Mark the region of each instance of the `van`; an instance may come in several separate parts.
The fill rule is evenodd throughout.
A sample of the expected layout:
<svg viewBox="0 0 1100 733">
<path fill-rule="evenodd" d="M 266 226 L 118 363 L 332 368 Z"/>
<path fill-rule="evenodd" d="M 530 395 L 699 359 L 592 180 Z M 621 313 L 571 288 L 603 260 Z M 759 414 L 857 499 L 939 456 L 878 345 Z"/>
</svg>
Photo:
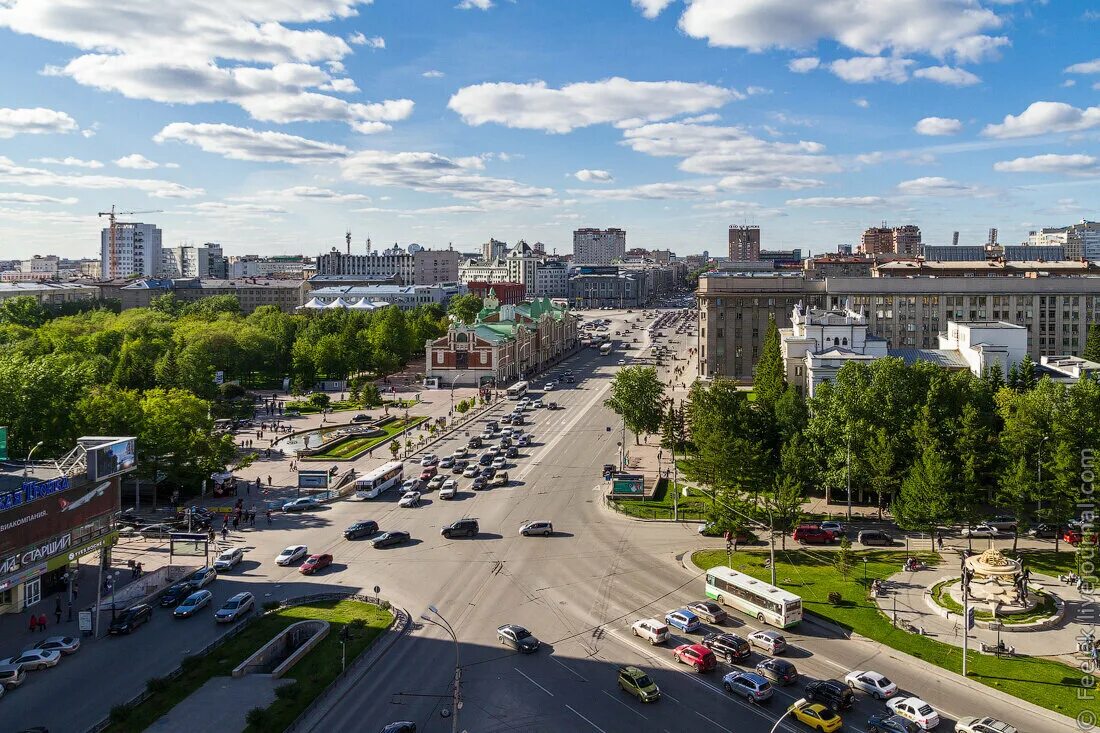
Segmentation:
<svg viewBox="0 0 1100 733">
<path fill-rule="evenodd" d="M 879 530 L 861 530 L 857 536 L 857 543 L 868 546 L 875 545 L 889 546 L 893 544 L 893 539 L 886 532 Z"/>
</svg>

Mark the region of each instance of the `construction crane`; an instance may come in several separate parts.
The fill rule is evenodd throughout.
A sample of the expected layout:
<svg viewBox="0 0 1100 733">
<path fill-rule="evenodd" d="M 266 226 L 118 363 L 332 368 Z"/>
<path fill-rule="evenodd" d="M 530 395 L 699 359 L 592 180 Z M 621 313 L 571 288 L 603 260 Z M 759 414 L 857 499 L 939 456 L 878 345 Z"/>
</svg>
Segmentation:
<svg viewBox="0 0 1100 733">
<path fill-rule="evenodd" d="M 108 272 L 103 274 L 104 279 L 112 279 L 116 270 L 116 216 L 123 216 L 150 213 L 162 213 L 162 210 L 130 211 L 120 211 L 116 212 L 115 205 L 112 204 L 111 210 L 106 212 L 98 212 L 98 217 L 106 216 L 109 218 L 108 249 Z"/>
</svg>

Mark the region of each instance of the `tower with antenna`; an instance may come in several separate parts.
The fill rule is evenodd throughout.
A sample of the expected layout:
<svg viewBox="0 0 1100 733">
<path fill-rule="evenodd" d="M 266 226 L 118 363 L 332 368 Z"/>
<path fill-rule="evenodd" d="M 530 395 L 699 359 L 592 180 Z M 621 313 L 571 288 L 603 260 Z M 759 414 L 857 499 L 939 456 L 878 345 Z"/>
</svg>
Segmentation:
<svg viewBox="0 0 1100 733">
<path fill-rule="evenodd" d="M 366 254 L 369 255 L 371 254 L 372 246 L 371 239 L 369 235 L 368 236 L 366 240 Z"/>
<path fill-rule="evenodd" d="M 350 255 L 352 236 L 350 228 L 346 230 L 345 238 L 346 242 L 346 251 L 347 255 Z"/>
</svg>

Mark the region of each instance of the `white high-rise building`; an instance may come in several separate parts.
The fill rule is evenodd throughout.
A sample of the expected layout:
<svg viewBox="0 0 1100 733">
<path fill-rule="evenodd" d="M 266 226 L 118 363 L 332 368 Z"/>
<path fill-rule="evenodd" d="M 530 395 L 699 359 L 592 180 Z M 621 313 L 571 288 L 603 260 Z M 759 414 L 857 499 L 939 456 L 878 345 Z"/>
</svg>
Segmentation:
<svg viewBox="0 0 1100 733">
<path fill-rule="evenodd" d="M 134 275 L 151 277 L 163 274 L 162 230 L 153 224 L 120 222 L 115 224 L 114 252 L 110 251 L 111 237 L 109 227 L 103 228 L 101 232 L 101 252 L 102 274 L 104 279 L 124 278 Z"/>
<path fill-rule="evenodd" d="M 614 228 L 604 230 L 591 228 L 583 228 L 574 231 L 573 253 L 573 264 L 611 264 L 616 260 L 620 260 L 624 257 L 626 249 L 626 235 L 625 230 Z"/>
</svg>

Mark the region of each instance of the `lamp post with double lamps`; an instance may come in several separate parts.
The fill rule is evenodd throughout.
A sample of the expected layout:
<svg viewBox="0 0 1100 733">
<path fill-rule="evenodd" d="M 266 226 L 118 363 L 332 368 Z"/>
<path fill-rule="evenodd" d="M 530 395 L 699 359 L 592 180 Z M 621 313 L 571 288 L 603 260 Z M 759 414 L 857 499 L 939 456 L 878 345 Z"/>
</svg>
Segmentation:
<svg viewBox="0 0 1100 733">
<path fill-rule="evenodd" d="M 776 733 L 784 719 L 794 710 L 807 702 L 806 698 L 800 698 L 793 703 L 776 721 L 774 725 L 771 729 L 770 733 Z"/>
<path fill-rule="evenodd" d="M 452 733 L 459 733 L 459 713 L 462 705 L 461 696 L 461 669 L 459 655 L 460 648 L 457 636 L 449 622 L 442 616 L 434 605 L 429 605 L 428 611 L 440 620 L 438 622 L 426 613 L 420 614 L 420 619 L 444 630 L 452 638 L 455 648 L 455 672 L 453 684 L 452 713 Z"/>
</svg>

